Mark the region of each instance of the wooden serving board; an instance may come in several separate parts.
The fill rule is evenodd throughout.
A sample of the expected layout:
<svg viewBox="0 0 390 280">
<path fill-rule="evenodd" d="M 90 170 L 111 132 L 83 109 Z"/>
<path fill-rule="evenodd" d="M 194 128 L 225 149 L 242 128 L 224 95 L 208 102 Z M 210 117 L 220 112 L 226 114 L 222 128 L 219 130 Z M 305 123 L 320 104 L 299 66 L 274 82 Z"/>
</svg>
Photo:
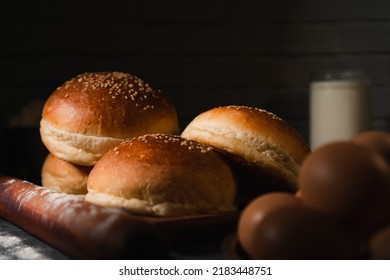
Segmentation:
<svg viewBox="0 0 390 280">
<path fill-rule="evenodd" d="M 110 207 L 103 207 L 86 202 L 82 196 L 60 193 L 16 178 L 6 177 L 0 177 L 0 216 L 61 251 L 73 259 L 123 259 L 136 258 L 140 259 L 155 258 L 162 258 L 168 250 L 185 245 L 220 240 L 236 229 L 239 213 L 235 212 L 218 214 L 170 218 L 162 218 L 133 215 L 121 209 Z"/>
</svg>

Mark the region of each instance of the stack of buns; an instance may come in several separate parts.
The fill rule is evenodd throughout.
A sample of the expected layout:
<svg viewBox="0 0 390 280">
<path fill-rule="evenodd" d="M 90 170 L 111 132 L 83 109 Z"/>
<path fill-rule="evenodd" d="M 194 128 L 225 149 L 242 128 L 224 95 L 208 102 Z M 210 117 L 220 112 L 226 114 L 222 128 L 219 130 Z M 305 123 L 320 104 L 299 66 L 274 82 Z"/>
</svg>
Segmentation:
<svg viewBox="0 0 390 280">
<path fill-rule="evenodd" d="M 177 114 L 172 104 L 162 93 L 151 88 L 149 84 L 134 75 L 120 72 L 95 72 L 81 74 L 67 81 L 53 92 L 45 102 L 40 123 L 40 132 L 42 141 L 50 153 L 44 163 L 42 174 L 42 182 L 44 186 L 70 193 L 87 193 L 86 179 L 90 170 L 106 152 L 123 141 L 132 137 L 149 133 L 170 133 L 174 134 L 179 132 Z"/>
<path fill-rule="evenodd" d="M 240 209 L 257 195 L 275 190 L 296 191 L 297 176 L 301 162 L 311 150 L 301 136 L 281 118 L 264 110 L 243 106 L 221 106 L 200 114 L 179 134 L 177 114 L 174 107 L 159 91 L 155 91 L 141 79 L 129 74 L 117 72 L 98 72 L 79 75 L 60 86 L 47 100 L 43 109 L 40 129 L 42 140 L 50 153 L 42 169 L 42 185 L 70 193 L 83 193 L 88 202 L 106 206 L 123 208 L 135 214 L 158 216 L 177 216 L 227 212 Z"/>
</svg>

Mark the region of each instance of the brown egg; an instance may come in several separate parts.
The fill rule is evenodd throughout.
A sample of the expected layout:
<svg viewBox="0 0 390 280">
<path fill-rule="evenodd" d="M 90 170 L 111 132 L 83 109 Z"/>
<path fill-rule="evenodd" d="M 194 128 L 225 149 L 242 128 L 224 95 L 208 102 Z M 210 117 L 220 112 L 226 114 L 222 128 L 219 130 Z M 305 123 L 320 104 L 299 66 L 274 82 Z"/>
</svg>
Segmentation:
<svg viewBox="0 0 390 280">
<path fill-rule="evenodd" d="M 243 250 L 253 259 L 332 259 L 351 258 L 355 255 L 343 229 L 333 221 L 315 211 L 305 207 L 300 200 L 292 194 L 282 193 L 270 193 L 259 197 L 250 203 L 244 210 L 239 220 L 238 231 L 238 240 Z"/>
<path fill-rule="evenodd" d="M 238 231 L 237 233 L 239 241 L 244 250 L 249 253 L 254 249 L 252 245 L 256 242 L 257 236 L 257 232 L 253 229 L 261 223 L 265 216 L 269 215 L 272 211 L 286 207 L 302 207 L 302 202 L 292 194 L 288 193 L 280 192 L 270 193 L 264 194 L 251 201 L 244 209 L 240 217 L 238 227 Z"/>
<path fill-rule="evenodd" d="M 358 134 L 351 139 L 352 142 L 360 144 L 372 149 L 380 153 L 386 160 L 390 165 L 390 134 L 386 132 L 382 131 L 367 131 L 359 134 Z"/>
<path fill-rule="evenodd" d="M 388 226 L 382 229 L 377 232 L 370 238 L 369 243 L 369 253 L 371 258 L 374 259 L 390 260 L 390 225 L 388 225 Z"/>
<path fill-rule="evenodd" d="M 296 197 L 300 199 L 302 199 L 303 198 L 302 193 L 299 189 L 295 194 Z"/>
<path fill-rule="evenodd" d="M 366 225 L 372 217 L 370 215 L 377 203 L 387 194 L 390 178 L 387 164 L 383 157 L 376 152 L 364 146 L 351 142 L 334 142 L 323 146 L 319 148 L 306 158 L 301 167 L 298 182 L 304 204 L 323 213 L 352 224 L 353 225 Z"/>
<path fill-rule="evenodd" d="M 377 152 L 384 157 L 389 165 L 389 174 L 390 172 L 390 134 L 386 132 L 382 131 L 367 131 L 356 135 L 350 140 L 355 143 L 360 144 Z M 371 228 L 377 229 L 390 222 L 390 184 L 387 189 L 387 194 L 385 193 L 375 204 L 373 211 L 369 214 L 370 218 L 367 225 L 370 229 Z"/>
</svg>

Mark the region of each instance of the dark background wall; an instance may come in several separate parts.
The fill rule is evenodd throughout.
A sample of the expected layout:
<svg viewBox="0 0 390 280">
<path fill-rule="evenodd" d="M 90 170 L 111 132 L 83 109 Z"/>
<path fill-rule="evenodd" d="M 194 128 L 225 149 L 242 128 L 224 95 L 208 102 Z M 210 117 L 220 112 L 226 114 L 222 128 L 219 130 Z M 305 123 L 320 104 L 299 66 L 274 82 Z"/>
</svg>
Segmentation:
<svg viewBox="0 0 390 280">
<path fill-rule="evenodd" d="M 13 1 L 0 10 L 0 111 L 3 147 L 1 154 L 1 168 L 4 173 L 36 181 L 45 149 L 41 145 L 37 131 L 41 107 L 45 100 L 56 87 L 77 74 L 89 71 L 121 71 L 135 74 L 166 93 L 176 106 L 182 128 L 199 113 L 215 106 L 233 104 L 261 107 L 274 112 L 286 120 L 308 139 L 308 83 L 312 72 L 329 69 L 358 68 L 364 69 L 372 79 L 373 129 L 389 130 L 390 124 L 390 1 L 382 0 L 239 0 L 208 0 L 186 1 L 181 0 L 107 1 L 82 1 L 68 0 L 43 3 L 35 1 L 23 3 Z"/>
</svg>

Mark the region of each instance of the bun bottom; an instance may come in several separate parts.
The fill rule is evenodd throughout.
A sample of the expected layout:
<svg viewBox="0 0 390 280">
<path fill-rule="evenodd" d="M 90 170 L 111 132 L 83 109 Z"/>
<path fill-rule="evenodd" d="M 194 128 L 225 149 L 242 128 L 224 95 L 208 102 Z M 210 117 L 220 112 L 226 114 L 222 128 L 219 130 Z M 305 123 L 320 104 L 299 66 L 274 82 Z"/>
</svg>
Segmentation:
<svg viewBox="0 0 390 280">
<path fill-rule="evenodd" d="M 272 144 L 264 138 L 259 137 L 255 138 L 247 135 L 238 133 L 234 134 L 230 134 L 216 133 L 193 128 L 191 131 L 185 131 L 182 135 L 186 138 L 201 142 L 212 146 L 221 153 L 234 169 L 239 183 L 238 206 L 245 205 L 248 201 L 257 196 L 272 191 L 285 191 L 293 193 L 297 190 L 297 177 L 299 166 L 295 161 L 276 145 Z"/>
<path fill-rule="evenodd" d="M 233 154 L 223 151 L 219 151 L 235 172 L 238 186 L 236 202 L 237 208 L 242 209 L 252 200 L 257 197 L 266 193 L 278 191 L 291 193 L 295 193 L 296 186 L 296 182 L 294 178 L 291 178 L 289 182 L 286 181 L 287 174 L 281 175 L 282 170 L 276 169 L 273 167 L 265 164 L 261 166 L 257 164 L 251 163 Z"/>
<path fill-rule="evenodd" d="M 88 177 L 92 167 L 82 166 L 76 165 L 69 162 L 63 160 L 57 157 L 50 153 L 47 156 L 42 166 L 41 173 L 41 182 L 42 186 L 52 189 L 58 192 L 66 193 L 71 194 L 79 194 L 83 195 L 87 193 L 87 183 Z"/>
<path fill-rule="evenodd" d="M 84 135 L 77 133 L 68 132 L 57 128 L 53 126 L 45 120 L 41 120 L 40 125 L 40 131 L 42 140 L 49 151 L 57 157 L 64 160 L 78 165 L 89 166 L 94 166 L 99 159 L 109 150 L 124 141 L 125 139 L 114 138 L 110 137 L 103 137 Z"/>
</svg>

